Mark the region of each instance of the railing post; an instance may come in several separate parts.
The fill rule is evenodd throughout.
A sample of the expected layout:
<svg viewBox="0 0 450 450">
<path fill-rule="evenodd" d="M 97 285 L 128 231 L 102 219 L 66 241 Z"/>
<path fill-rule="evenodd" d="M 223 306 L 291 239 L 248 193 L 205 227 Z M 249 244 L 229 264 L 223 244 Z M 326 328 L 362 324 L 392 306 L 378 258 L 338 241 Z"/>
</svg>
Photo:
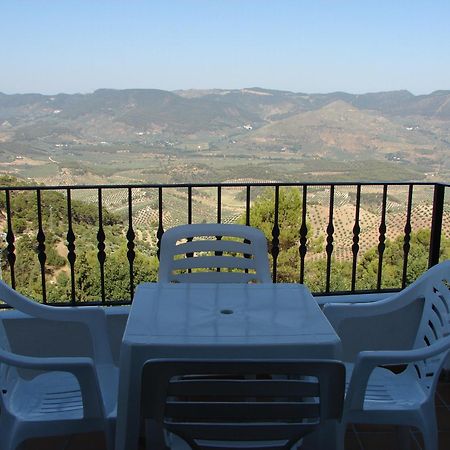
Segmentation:
<svg viewBox="0 0 450 450">
<path fill-rule="evenodd" d="M 429 263 L 429 268 L 439 263 L 442 229 L 442 223 L 444 206 L 445 188 L 444 184 L 436 184 L 434 188 L 433 211 L 432 216 L 431 233 L 430 240 Z"/>
</svg>

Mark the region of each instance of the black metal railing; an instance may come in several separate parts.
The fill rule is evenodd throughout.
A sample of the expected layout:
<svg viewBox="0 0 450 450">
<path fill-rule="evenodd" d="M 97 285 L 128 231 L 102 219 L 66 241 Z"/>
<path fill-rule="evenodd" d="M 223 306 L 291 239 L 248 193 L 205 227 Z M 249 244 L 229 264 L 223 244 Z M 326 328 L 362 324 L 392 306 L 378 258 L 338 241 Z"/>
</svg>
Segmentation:
<svg viewBox="0 0 450 450">
<path fill-rule="evenodd" d="M 403 288 L 408 282 L 408 265 L 410 261 L 411 239 L 414 232 L 420 228 L 428 229 L 430 234 L 426 265 L 431 266 L 439 262 L 448 222 L 449 209 L 445 198 L 446 190 L 450 185 L 442 183 L 276 183 L 253 183 L 237 182 L 231 183 L 103 185 L 87 186 L 10 186 L 0 187 L 2 197 L 0 206 L 4 227 L 4 245 L 0 252 L 3 277 L 15 288 L 26 291 L 27 286 L 19 285 L 16 275 L 16 267 L 21 257 L 16 248 L 18 241 L 26 235 L 35 245 L 34 253 L 39 269 L 41 302 L 48 303 L 48 286 L 55 283 L 54 274 L 49 273 L 48 253 L 51 245 L 48 241 L 48 234 L 53 226 L 65 227 L 65 271 L 69 279 L 68 300 L 61 303 L 74 305 L 80 302 L 77 265 L 80 254 L 74 220 L 74 202 L 90 204 L 96 212 L 95 237 L 98 277 L 97 300 L 91 298 L 87 303 L 114 304 L 131 302 L 136 284 L 137 247 L 140 243 L 139 232 L 150 232 L 154 238 L 153 253 L 159 257 L 161 239 L 165 228 L 179 223 L 239 221 L 248 225 L 261 225 L 252 223 L 252 210 L 262 197 L 274 202 L 269 217 L 261 216 L 264 226 L 271 228 L 268 236 L 273 282 L 286 281 L 280 269 L 280 259 L 288 250 L 283 243 L 286 224 L 285 217 L 288 211 L 295 219 L 295 267 L 289 267 L 298 275 L 287 281 L 308 282 L 307 271 L 313 261 L 323 261 L 323 285 L 317 292 L 323 294 L 391 291 Z M 106 267 L 109 255 L 109 240 L 104 215 L 114 209 L 123 218 L 119 221 L 123 229 L 122 240 L 126 248 L 126 263 L 128 267 L 128 298 L 112 299 L 108 297 Z M 387 240 L 392 238 L 392 216 L 397 230 L 394 237 L 402 242 L 402 254 L 399 262 L 401 277 L 396 286 L 383 286 Z M 358 288 L 358 273 L 362 249 L 371 249 L 377 260 L 374 287 L 367 289 Z M 19 226 L 20 212 L 15 206 L 24 194 L 34 196 L 35 222 Z M 348 289 L 337 291 L 333 287 L 334 269 L 340 260 L 349 266 Z M 65 203 L 65 218 L 53 218 L 55 206 L 43 201 L 43 196 L 52 191 L 59 192 Z M 301 201 L 298 211 L 281 204 L 280 194 L 289 188 L 296 190 Z M 113 207 L 105 202 L 105 194 L 125 193 L 123 199 Z M 136 225 L 137 219 L 144 210 L 154 213 L 154 217 L 141 225 Z M 422 226 L 417 224 L 416 214 L 421 204 L 427 209 Z M 311 244 L 323 238 L 324 246 L 312 255 Z M 311 223 L 317 209 L 322 210 L 322 223 Z M 224 196 L 233 192 L 233 210 Z M 165 198 L 179 202 L 177 207 L 165 204 Z M 347 222 L 342 224 L 341 208 L 345 209 Z M 371 223 L 378 222 L 370 230 L 367 224 L 369 211 Z M 370 198 L 369 208 L 363 204 L 365 197 Z M 81 198 L 88 193 L 95 193 L 88 200 Z M 136 192 L 142 194 L 138 202 L 134 196 Z M 316 227 L 320 229 L 319 237 L 315 238 Z M 344 256 L 335 255 L 338 249 Z M 180 208 L 179 204 L 185 202 L 185 208 Z M 344 230 L 337 232 L 337 225 Z M 393 216 L 392 209 L 399 211 Z"/>
</svg>

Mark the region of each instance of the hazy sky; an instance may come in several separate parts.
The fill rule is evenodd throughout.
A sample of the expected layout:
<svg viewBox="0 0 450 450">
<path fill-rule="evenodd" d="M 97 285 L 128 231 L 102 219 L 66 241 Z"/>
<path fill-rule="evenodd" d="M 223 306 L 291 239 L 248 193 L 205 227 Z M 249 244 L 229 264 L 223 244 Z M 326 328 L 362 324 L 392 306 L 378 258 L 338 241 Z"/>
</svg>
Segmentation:
<svg viewBox="0 0 450 450">
<path fill-rule="evenodd" d="M 440 89 L 450 89 L 450 0 L 208 0 L 0 0 L 0 92 L 9 93 L 37 92 L 51 94 L 62 92 L 90 92 L 99 88 L 156 88 L 169 90 L 195 88 L 239 88 L 256 86 L 300 92 L 327 92 L 340 90 L 355 93 L 386 90 L 407 89 L 416 94 L 428 93 Z"/>
</svg>

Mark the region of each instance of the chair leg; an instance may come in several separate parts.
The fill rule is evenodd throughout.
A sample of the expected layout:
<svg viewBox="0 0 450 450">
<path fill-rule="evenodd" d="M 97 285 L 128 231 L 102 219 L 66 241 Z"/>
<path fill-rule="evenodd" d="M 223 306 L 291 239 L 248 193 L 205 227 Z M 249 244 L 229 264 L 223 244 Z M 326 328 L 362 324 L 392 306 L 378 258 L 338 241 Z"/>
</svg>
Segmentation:
<svg viewBox="0 0 450 450">
<path fill-rule="evenodd" d="M 434 401 L 432 401 L 423 406 L 416 416 L 415 419 L 415 427 L 418 428 L 422 435 L 424 443 L 424 450 L 438 450 L 438 431 L 436 413 Z"/>
<path fill-rule="evenodd" d="M 347 423 L 343 422 L 342 422 L 337 425 L 336 436 L 336 450 L 344 450 L 345 444 L 345 438 L 348 425 Z"/>
<path fill-rule="evenodd" d="M 146 419 L 144 424 L 145 428 L 146 449 L 152 449 L 165 450 L 169 448 L 166 445 L 164 433 L 163 429 L 157 425 L 154 421 L 150 419 Z"/>
<path fill-rule="evenodd" d="M 427 421 L 421 431 L 423 436 L 425 450 L 438 450 L 438 431 L 436 421 L 432 420 L 433 421 Z"/>
<path fill-rule="evenodd" d="M 114 450 L 115 444 L 115 422 L 107 422 L 105 429 L 105 437 L 106 445 L 108 450 Z"/>
<path fill-rule="evenodd" d="M 8 436 L 7 437 L 2 435 L 1 439 L 0 440 L 0 450 L 16 450 L 23 441 L 22 439 L 17 439 L 15 435 L 14 437 L 12 434 Z"/>
<path fill-rule="evenodd" d="M 17 426 L 17 422 L 13 421 L 5 420 L 1 425 L 1 429 L 7 430 L 7 432 L 0 432 L 0 450 L 15 450 L 23 441 L 27 439 L 27 437 L 18 437 L 22 436 L 19 431 Z"/>
</svg>

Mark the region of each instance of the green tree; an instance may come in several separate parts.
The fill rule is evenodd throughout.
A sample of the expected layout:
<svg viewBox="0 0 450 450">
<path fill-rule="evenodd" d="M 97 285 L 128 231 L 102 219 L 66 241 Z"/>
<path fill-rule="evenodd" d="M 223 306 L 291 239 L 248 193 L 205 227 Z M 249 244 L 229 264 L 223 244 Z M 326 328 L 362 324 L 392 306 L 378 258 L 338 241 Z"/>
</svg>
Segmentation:
<svg viewBox="0 0 450 450">
<path fill-rule="evenodd" d="M 403 268 L 403 258 L 404 254 L 403 245 L 403 237 L 400 236 L 393 240 L 386 240 L 386 244 L 385 251 L 383 255 L 382 276 L 382 288 L 400 288 L 402 284 Z M 430 230 L 421 229 L 411 234 L 410 249 L 408 256 L 408 260 L 406 278 L 406 283 L 410 284 L 426 271 L 428 264 L 430 241 Z M 379 254 L 377 247 L 373 247 L 364 254 L 360 260 L 357 269 L 357 289 L 375 289 L 377 286 Z M 441 241 L 441 249 L 440 260 L 450 259 L 450 240 L 442 236 Z"/>
<path fill-rule="evenodd" d="M 302 222 L 302 200 L 299 188 L 280 188 L 279 193 L 278 211 L 279 243 L 279 252 L 277 262 L 277 281 L 282 282 L 298 282 L 300 278 L 300 256 L 299 251 L 300 229 Z M 275 193 L 274 189 L 267 189 L 259 196 L 252 206 L 250 212 L 250 225 L 258 228 L 263 231 L 268 241 L 269 254 L 272 250 L 273 240 L 272 232 L 275 221 Z M 307 224 L 308 231 L 307 242 L 308 247 L 314 245 L 317 247 L 316 243 L 311 239 L 310 226 Z M 241 217 L 239 223 L 245 223 L 245 217 Z M 319 242 L 323 242 L 323 238 Z"/>
<path fill-rule="evenodd" d="M 301 225 L 302 204 L 300 190 L 295 188 L 280 188 L 279 195 L 278 216 L 278 223 L 280 232 L 279 241 L 279 253 L 277 261 L 277 281 L 284 282 L 299 282 L 300 261 L 299 254 L 299 232 Z M 403 235 L 393 240 L 386 240 L 382 271 L 382 288 L 401 288 L 403 268 Z M 411 234 L 410 249 L 408 259 L 406 283 L 410 284 L 422 274 L 428 267 L 428 262 L 430 235 L 430 230 L 419 230 Z M 268 189 L 259 196 L 252 206 L 250 212 L 250 224 L 262 230 L 266 234 L 270 253 L 272 249 L 272 231 L 275 221 L 274 216 L 275 198 L 274 189 Z M 376 289 L 378 274 L 378 249 L 376 245 L 364 254 L 360 255 L 357 267 L 357 289 L 366 290 Z M 309 259 L 305 265 L 305 282 L 313 292 L 324 292 L 326 288 L 326 274 L 327 268 L 326 257 L 316 260 Z M 352 261 L 337 261 L 332 257 L 331 264 L 330 291 L 343 291 L 351 289 Z M 325 244 L 325 240 L 323 234 L 313 241 L 311 237 L 311 230 L 308 223 L 308 252 L 307 257 L 313 253 L 321 253 Z M 450 240 L 442 236 L 441 247 L 441 260 L 450 258 Z M 245 217 L 240 217 L 240 223 L 245 223 Z"/>
<path fill-rule="evenodd" d="M 331 264 L 330 282 L 329 289 L 332 292 L 347 291 L 351 289 L 351 276 L 352 266 L 351 262 L 346 261 L 342 262 L 336 260 L 332 257 Z M 325 258 L 320 258 L 322 259 L 307 262 L 305 270 L 305 284 L 309 287 L 312 292 L 326 292 L 326 280 L 327 262 Z"/>
</svg>

